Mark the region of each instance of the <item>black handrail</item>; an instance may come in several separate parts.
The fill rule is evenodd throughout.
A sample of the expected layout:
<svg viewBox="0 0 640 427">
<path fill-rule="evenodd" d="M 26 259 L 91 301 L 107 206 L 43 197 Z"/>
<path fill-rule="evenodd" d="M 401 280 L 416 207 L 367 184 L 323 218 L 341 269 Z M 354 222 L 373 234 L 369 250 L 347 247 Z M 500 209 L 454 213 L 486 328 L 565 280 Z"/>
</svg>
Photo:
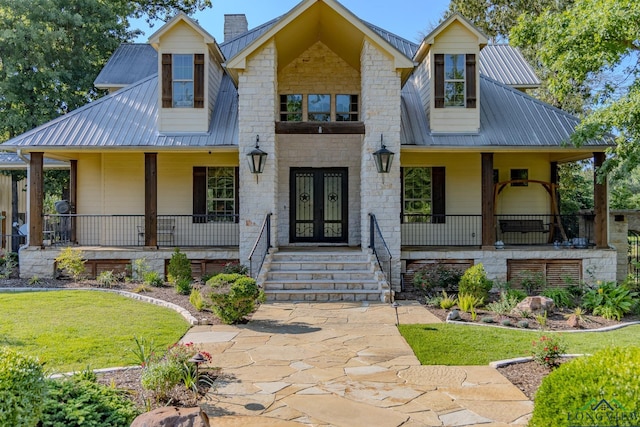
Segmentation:
<svg viewBox="0 0 640 427">
<path fill-rule="evenodd" d="M 373 253 L 376 257 L 376 260 L 382 272 L 384 273 L 388 283 L 391 283 L 391 264 L 392 256 L 379 227 L 375 214 L 369 213 L 370 221 L 370 244 L 369 248 L 372 249 Z M 384 263 L 388 263 L 388 268 L 384 268 Z"/>
<path fill-rule="evenodd" d="M 262 225 L 260 233 L 249 255 L 249 268 L 250 276 L 256 279 L 261 269 L 267 254 L 271 245 L 271 219 L 272 213 L 266 214 L 266 216 Z"/>
</svg>

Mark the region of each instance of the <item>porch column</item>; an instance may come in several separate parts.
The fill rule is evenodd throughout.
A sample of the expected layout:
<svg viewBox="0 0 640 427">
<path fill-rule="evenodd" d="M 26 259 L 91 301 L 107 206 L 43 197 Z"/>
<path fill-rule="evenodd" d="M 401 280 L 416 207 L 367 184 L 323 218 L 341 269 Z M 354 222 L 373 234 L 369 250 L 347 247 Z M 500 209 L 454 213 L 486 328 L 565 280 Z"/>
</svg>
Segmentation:
<svg viewBox="0 0 640 427">
<path fill-rule="evenodd" d="M 29 181 L 29 213 L 28 217 L 29 229 L 29 246 L 43 246 L 43 209 L 44 189 L 43 166 L 43 152 L 30 152 Z"/>
<path fill-rule="evenodd" d="M 595 217 L 594 222 L 595 244 L 597 249 L 605 249 L 609 247 L 608 242 L 608 221 L 607 182 L 606 176 L 601 182 L 598 182 L 598 172 L 605 160 L 605 153 L 599 152 L 594 154 L 594 209 Z"/>
<path fill-rule="evenodd" d="M 145 153 L 145 247 L 157 247 L 157 153 Z"/>
<path fill-rule="evenodd" d="M 69 203 L 71 207 L 70 213 L 73 215 L 77 213 L 76 207 L 77 205 L 77 160 L 71 160 L 70 163 L 69 191 Z M 70 239 L 72 243 L 77 243 L 77 234 L 76 230 L 77 224 L 76 218 L 72 216 L 71 218 Z"/>
<path fill-rule="evenodd" d="M 482 205 L 482 247 L 493 247 L 496 238 L 495 229 L 495 221 L 494 217 L 495 213 L 494 198 L 493 165 L 493 153 L 481 153 L 481 165 Z"/>
</svg>

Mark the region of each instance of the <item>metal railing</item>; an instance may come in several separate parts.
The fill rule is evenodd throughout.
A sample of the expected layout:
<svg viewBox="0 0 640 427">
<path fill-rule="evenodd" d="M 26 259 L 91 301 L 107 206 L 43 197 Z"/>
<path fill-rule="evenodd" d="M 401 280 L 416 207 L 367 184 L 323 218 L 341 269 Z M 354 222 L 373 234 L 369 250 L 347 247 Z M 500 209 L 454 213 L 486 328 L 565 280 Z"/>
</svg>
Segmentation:
<svg viewBox="0 0 640 427">
<path fill-rule="evenodd" d="M 105 246 L 120 247 L 145 246 L 145 215 L 95 215 L 61 214 L 60 215 L 44 215 L 44 225 L 43 240 L 45 245 L 56 245 L 75 244 L 83 246 Z M 157 246 L 162 247 L 239 247 L 239 227 L 237 215 L 157 215 Z"/>
<path fill-rule="evenodd" d="M 401 225 L 402 241 L 402 246 L 480 246 L 482 243 L 482 215 L 434 215 L 412 214 L 403 216 L 403 224 Z"/>
<path fill-rule="evenodd" d="M 593 241 L 593 222 L 584 220 L 580 215 L 539 215 L 501 214 L 495 216 L 495 241 L 501 241 L 506 245 L 545 245 L 555 243 L 568 246 L 579 247 L 590 246 Z M 402 238 L 401 242 L 403 247 L 438 246 L 459 247 L 474 246 L 478 247 L 482 245 L 482 215 L 431 215 L 414 214 L 403 215 L 401 227 Z"/>
<path fill-rule="evenodd" d="M 377 220 L 374 214 L 369 213 L 370 223 L 370 245 L 369 247 L 373 252 L 376 257 L 377 262 L 382 272 L 384 273 L 388 283 L 391 283 L 391 264 L 392 256 L 379 227 Z"/>
<path fill-rule="evenodd" d="M 271 213 L 266 215 L 258 237 L 249 255 L 249 268 L 250 276 L 256 279 L 261 269 L 267 254 L 271 245 Z"/>
</svg>

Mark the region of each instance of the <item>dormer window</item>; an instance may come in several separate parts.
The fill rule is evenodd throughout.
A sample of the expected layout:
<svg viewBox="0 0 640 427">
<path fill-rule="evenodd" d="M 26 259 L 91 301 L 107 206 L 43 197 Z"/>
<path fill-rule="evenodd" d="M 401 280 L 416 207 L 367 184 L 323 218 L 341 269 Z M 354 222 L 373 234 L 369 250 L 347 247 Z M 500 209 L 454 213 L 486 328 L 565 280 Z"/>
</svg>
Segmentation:
<svg viewBox="0 0 640 427">
<path fill-rule="evenodd" d="M 162 54 L 162 108 L 204 108 L 204 54 Z"/>
<path fill-rule="evenodd" d="M 435 108 L 463 107 L 470 108 L 476 108 L 476 54 L 434 54 L 434 74 Z"/>
</svg>

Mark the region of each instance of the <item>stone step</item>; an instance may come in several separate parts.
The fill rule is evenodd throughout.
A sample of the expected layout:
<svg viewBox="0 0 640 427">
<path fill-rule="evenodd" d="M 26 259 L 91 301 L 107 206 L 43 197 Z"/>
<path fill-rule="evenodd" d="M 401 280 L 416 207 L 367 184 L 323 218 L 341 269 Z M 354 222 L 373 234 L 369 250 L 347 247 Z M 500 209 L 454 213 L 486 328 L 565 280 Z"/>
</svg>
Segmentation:
<svg viewBox="0 0 640 427">
<path fill-rule="evenodd" d="M 371 290 L 349 291 L 342 292 L 338 291 L 333 292 L 320 290 L 273 290 L 269 291 L 265 291 L 266 301 L 316 301 L 320 302 L 333 301 L 380 301 L 381 296 L 381 292 L 377 290 Z"/>
<path fill-rule="evenodd" d="M 347 291 L 367 290 L 380 292 L 378 282 L 370 278 L 369 280 L 322 280 L 320 279 L 311 281 L 293 280 L 266 280 L 263 284 L 264 291 L 279 290 L 294 290 L 298 291 L 307 290 L 332 290 Z"/>
<path fill-rule="evenodd" d="M 372 279 L 373 275 L 371 271 L 361 270 L 314 270 L 275 270 L 271 269 L 267 275 L 267 280 L 273 281 L 286 280 L 312 281 L 321 280 L 332 280 L 336 281 L 351 280 L 355 280 L 364 281 Z"/>
<path fill-rule="evenodd" d="M 362 270 L 367 271 L 371 270 L 371 262 L 367 260 L 273 260 L 271 263 L 271 271 L 279 271 L 284 270 L 288 271 L 295 270 Z"/>
<path fill-rule="evenodd" d="M 291 261 L 298 262 L 309 261 L 314 263 L 319 262 L 342 262 L 346 261 L 350 262 L 355 261 L 364 262 L 368 262 L 368 255 L 364 254 L 361 252 L 275 252 L 273 255 L 273 262 L 282 262 Z"/>
</svg>

